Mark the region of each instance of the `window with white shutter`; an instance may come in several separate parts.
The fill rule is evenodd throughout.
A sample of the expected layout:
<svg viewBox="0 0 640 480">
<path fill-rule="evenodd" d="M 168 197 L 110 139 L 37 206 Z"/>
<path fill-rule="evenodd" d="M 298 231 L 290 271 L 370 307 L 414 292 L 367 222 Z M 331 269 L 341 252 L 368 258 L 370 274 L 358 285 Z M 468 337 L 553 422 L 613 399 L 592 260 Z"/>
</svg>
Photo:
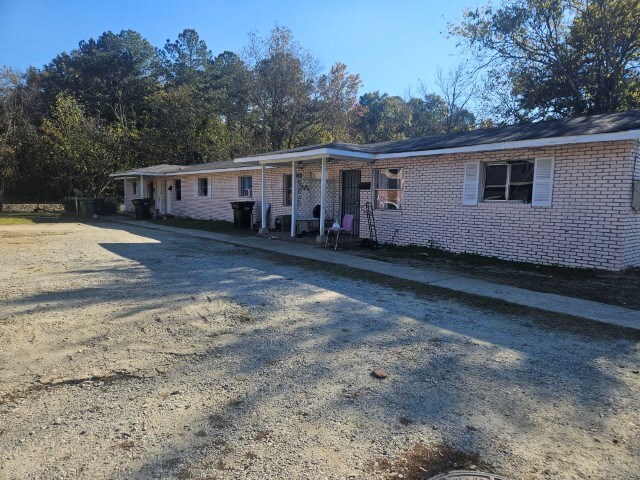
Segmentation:
<svg viewBox="0 0 640 480">
<path fill-rule="evenodd" d="M 535 159 L 534 177 L 532 199 L 532 206 L 551 206 L 552 202 L 554 166 L 554 157 L 541 157 Z"/>
<path fill-rule="evenodd" d="M 465 164 L 463 194 L 463 205 L 477 205 L 478 201 L 479 182 L 480 166 L 480 162 L 470 162 Z"/>
</svg>

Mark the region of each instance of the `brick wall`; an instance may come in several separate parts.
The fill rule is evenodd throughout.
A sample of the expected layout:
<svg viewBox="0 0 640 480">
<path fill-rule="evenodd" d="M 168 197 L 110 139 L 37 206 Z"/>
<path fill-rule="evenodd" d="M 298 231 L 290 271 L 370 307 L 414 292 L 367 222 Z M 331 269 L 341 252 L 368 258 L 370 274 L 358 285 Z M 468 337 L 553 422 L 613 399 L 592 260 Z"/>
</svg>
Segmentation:
<svg viewBox="0 0 640 480">
<path fill-rule="evenodd" d="M 141 198 L 140 191 L 140 179 L 132 180 L 134 179 L 124 179 L 124 211 L 127 213 L 131 213 L 134 211 L 134 207 L 131 201 L 136 198 Z M 133 183 L 136 182 L 136 194 L 133 193 Z"/>
<path fill-rule="evenodd" d="M 167 194 L 171 195 L 171 214 L 178 216 L 206 219 L 233 221 L 233 213 L 230 202 L 235 201 L 259 201 L 261 193 L 261 174 L 259 169 L 249 171 L 222 172 L 213 174 L 176 176 L 167 179 L 167 187 L 175 184 L 175 179 L 181 179 L 182 200 L 175 201 L 175 190 L 170 191 L 166 190 Z M 252 176 L 253 197 L 249 198 L 239 196 L 238 180 L 239 176 Z M 196 196 L 197 178 L 209 178 L 209 184 L 210 196 L 204 197 Z M 156 191 L 160 192 L 157 208 L 164 213 L 164 193 L 165 189 L 161 187 Z M 157 180 L 161 184 L 163 180 Z"/>
<path fill-rule="evenodd" d="M 421 158 L 377 161 L 375 167 L 404 167 L 403 208 L 398 211 L 375 211 L 380 240 L 387 243 L 396 231 L 395 240 L 401 244 L 433 244 L 450 251 L 483 254 L 511 260 L 617 270 L 622 269 L 640 254 L 638 242 L 638 215 L 632 214 L 630 206 L 630 182 L 632 175 L 632 150 L 638 148 L 635 142 L 609 142 L 601 143 L 568 145 L 549 148 L 524 149 L 464 154 L 441 155 Z M 553 199 L 551 207 L 535 207 L 521 203 L 480 202 L 477 206 L 462 206 L 464 162 L 532 159 L 544 156 L 555 156 Z M 363 169 L 363 178 L 371 179 L 371 166 Z M 362 192 L 361 203 L 372 198 L 372 192 Z"/>
<path fill-rule="evenodd" d="M 328 177 L 335 182 L 336 193 L 333 207 L 336 219 L 340 219 L 340 171 L 350 169 L 361 169 L 362 181 L 371 181 L 373 168 L 403 167 L 404 186 L 401 210 L 376 210 L 375 215 L 380 243 L 394 241 L 399 244 L 433 244 L 450 251 L 474 253 L 519 261 L 618 270 L 630 265 L 640 265 L 640 214 L 631 211 L 631 181 L 634 169 L 640 179 L 640 159 L 634 164 L 634 158 L 640 157 L 640 146 L 635 140 L 550 147 L 447 155 L 377 161 L 373 165 L 356 162 L 332 162 L 327 165 Z M 476 206 L 462 206 L 464 167 L 466 162 L 534 159 L 534 157 L 553 156 L 555 160 L 552 207 L 536 207 L 522 203 L 481 202 Z M 179 176 L 182 180 L 182 201 L 171 200 L 171 214 L 196 218 L 233 220 L 231 201 L 247 199 L 238 197 L 238 177 L 245 174 L 253 177 L 253 201 L 259 201 L 261 196 L 261 172 L 257 169 L 250 171 L 223 172 L 208 175 L 212 197 L 198 197 L 194 195 L 195 181 L 200 175 Z M 283 175 L 292 173 L 290 164 L 280 167 L 267 170 L 267 201 L 271 204 L 270 227 L 278 214 L 291 214 L 291 207 L 283 205 Z M 319 164 L 306 164 L 299 172 L 303 178 L 309 178 L 321 168 Z M 156 180 L 156 208 L 164 209 L 162 180 Z M 360 204 L 373 200 L 373 191 L 361 191 Z M 362 214 L 360 233 L 363 237 L 368 233 L 365 220 Z M 125 189 L 128 209 L 132 194 L 128 180 Z"/>
</svg>

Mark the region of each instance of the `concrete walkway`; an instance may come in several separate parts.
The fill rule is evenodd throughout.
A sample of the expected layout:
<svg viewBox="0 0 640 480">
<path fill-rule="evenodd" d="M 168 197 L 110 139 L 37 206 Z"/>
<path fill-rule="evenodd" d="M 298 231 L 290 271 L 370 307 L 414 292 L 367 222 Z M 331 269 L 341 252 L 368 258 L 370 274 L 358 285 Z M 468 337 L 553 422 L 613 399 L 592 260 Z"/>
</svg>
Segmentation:
<svg viewBox="0 0 640 480">
<path fill-rule="evenodd" d="M 640 311 L 572 297 L 533 291 L 443 272 L 433 269 L 394 265 L 391 269 L 389 263 L 299 243 L 274 240 L 253 236 L 243 236 L 166 226 L 148 222 L 132 220 L 120 217 L 107 217 L 108 220 L 140 228 L 159 230 L 206 239 L 332 264 L 340 265 L 364 271 L 369 271 L 388 276 L 435 286 L 468 294 L 497 299 L 511 303 L 555 313 L 570 315 L 609 324 L 640 330 Z"/>
</svg>

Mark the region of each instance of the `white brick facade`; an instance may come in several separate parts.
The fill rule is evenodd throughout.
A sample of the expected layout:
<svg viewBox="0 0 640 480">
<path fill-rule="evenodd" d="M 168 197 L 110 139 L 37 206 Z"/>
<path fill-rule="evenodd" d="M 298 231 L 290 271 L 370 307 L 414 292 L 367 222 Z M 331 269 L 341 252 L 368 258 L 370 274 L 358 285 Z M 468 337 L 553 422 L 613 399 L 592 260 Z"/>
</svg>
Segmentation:
<svg viewBox="0 0 640 480">
<path fill-rule="evenodd" d="M 377 161 L 373 164 L 354 162 L 332 162 L 327 165 L 328 177 L 335 182 L 337 193 L 333 208 L 340 219 L 340 171 L 360 168 L 363 182 L 372 181 L 373 168 L 403 168 L 402 210 L 376 210 L 375 215 L 380 243 L 394 241 L 399 244 L 434 245 L 450 251 L 481 254 L 517 261 L 617 270 L 630 266 L 640 266 L 640 214 L 631 209 L 632 178 L 640 178 L 640 143 L 630 140 L 472 153 L 448 154 Z M 538 157 L 551 157 L 555 159 L 552 203 L 551 207 L 535 207 L 529 204 L 506 202 L 479 202 L 476 206 L 462 205 L 464 163 L 512 160 L 532 160 Z M 207 173 L 211 197 L 195 197 L 195 180 L 204 175 L 188 175 L 154 179 L 156 208 L 165 212 L 165 193 L 176 194 L 167 190 L 175 178 L 182 179 L 182 201 L 171 200 L 171 213 L 178 216 L 208 219 L 234 220 L 230 201 L 247 200 L 238 196 L 238 176 L 251 175 L 253 179 L 253 201 L 261 201 L 261 171 L 257 168 L 251 171 Z M 267 170 L 267 202 L 271 203 L 270 225 L 278 214 L 291 214 L 291 206 L 284 206 L 283 175 L 291 173 L 291 164 Z M 299 173 L 308 179 L 321 168 L 318 164 L 306 164 Z M 131 210 L 131 180 L 125 180 L 125 201 L 127 210 Z M 360 192 L 360 204 L 373 200 L 373 189 Z M 366 223 L 362 214 L 360 235 L 367 234 Z M 145 197 L 147 193 L 149 178 L 145 177 Z M 140 195 L 140 180 L 136 197 Z"/>
</svg>

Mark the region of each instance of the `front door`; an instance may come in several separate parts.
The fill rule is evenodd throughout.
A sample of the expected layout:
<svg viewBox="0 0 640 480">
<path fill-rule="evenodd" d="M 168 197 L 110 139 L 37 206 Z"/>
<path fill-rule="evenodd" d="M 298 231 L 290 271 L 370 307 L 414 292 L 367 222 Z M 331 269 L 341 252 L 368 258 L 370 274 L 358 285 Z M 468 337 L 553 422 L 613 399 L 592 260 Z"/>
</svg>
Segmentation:
<svg viewBox="0 0 640 480">
<path fill-rule="evenodd" d="M 353 231 L 353 235 L 359 235 L 360 200 L 360 194 L 359 185 L 361 177 L 361 170 L 343 170 L 341 173 L 342 195 L 341 213 L 343 217 L 346 214 L 350 214 L 354 216 Z"/>
<path fill-rule="evenodd" d="M 168 189 L 170 188 L 171 182 L 167 180 L 163 181 L 164 185 L 165 201 L 165 213 L 167 214 L 171 214 L 171 203 L 172 191 Z"/>
</svg>

